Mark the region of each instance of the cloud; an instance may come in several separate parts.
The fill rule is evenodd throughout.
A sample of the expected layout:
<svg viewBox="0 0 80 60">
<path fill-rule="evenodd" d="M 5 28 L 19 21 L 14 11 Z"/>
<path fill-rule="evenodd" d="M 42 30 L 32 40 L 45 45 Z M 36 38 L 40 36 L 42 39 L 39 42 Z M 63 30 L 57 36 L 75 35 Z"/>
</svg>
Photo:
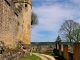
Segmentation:
<svg viewBox="0 0 80 60">
<path fill-rule="evenodd" d="M 57 1 L 58 0 L 33 0 L 32 3 L 33 5 L 37 6 L 40 5 L 38 6 L 45 5 L 50 5 Z"/>
<path fill-rule="evenodd" d="M 32 28 L 32 41 L 37 41 L 42 40 L 47 41 L 45 40 L 52 39 L 49 41 L 51 41 L 55 40 L 58 34 L 59 33 L 57 33 L 61 26 L 64 21 L 67 20 L 71 19 L 75 20 L 80 21 L 79 18 L 80 18 L 79 15 L 80 17 L 80 12 L 78 8 L 76 8 L 76 9 L 68 5 L 64 5 L 63 7 L 63 4 L 59 4 L 45 5 L 46 4 L 39 6 L 33 6 L 33 10 L 38 16 L 39 20 L 39 24 L 36 26 Z M 46 31 L 52 33 L 48 35 L 49 34 L 40 33 L 38 33 L 42 31 Z M 51 0 L 46 0 L 49 1 Z"/>
<path fill-rule="evenodd" d="M 79 9 L 80 9 L 79 6 L 80 8 L 80 0 L 70 0 L 73 4 L 74 6 L 72 7 L 75 7 Z"/>
<path fill-rule="evenodd" d="M 56 1 L 58 0 L 38 0 L 40 1 L 36 0 L 33 0 L 33 2 L 49 2 L 47 3 Z"/>
<path fill-rule="evenodd" d="M 78 4 L 79 3 L 80 5 L 80 0 L 70 0 L 73 2 Z"/>
</svg>

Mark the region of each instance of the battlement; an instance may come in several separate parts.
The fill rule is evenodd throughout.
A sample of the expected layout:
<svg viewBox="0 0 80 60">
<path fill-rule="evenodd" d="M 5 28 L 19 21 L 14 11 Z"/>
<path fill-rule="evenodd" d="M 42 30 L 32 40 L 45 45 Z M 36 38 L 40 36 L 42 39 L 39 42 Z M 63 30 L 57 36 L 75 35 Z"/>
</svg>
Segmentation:
<svg viewBox="0 0 80 60">
<path fill-rule="evenodd" d="M 10 7 L 14 7 L 11 9 L 15 11 L 14 12 L 18 17 L 18 13 L 20 13 L 21 12 L 23 7 L 24 7 L 23 3 L 25 3 L 26 8 L 28 3 L 29 5 L 33 6 L 30 4 L 32 4 L 31 0 L 4 0 Z"/>
<path fill-rule="evenodd" d="M 27 3 L 31 4 L 31 0 L 13 0 L 14 3 Z"/>
<path fill-rule="evenodd" d="M 3 0 L 7 2 L 9 6 L 13 3 L 27 3 L 31 5 L 32 5 L 32 1 L 30 0 Z"/>
<path fill-rule="evenodd" d="M 22 3 L 30 1 L 28 0 L 13 0 L 13 2 L 21 2 Z"/>
</svg>

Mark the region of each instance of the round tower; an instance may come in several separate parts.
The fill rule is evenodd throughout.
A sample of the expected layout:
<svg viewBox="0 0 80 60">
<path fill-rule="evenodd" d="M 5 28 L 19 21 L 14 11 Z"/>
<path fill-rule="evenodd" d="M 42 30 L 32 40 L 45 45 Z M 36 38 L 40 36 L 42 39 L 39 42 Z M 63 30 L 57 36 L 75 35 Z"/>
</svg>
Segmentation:
<svg viewBox="0 0 80 60">
<path fill-rule="evenodd" d="M 18 34 L 18 40 L 19 40 L 26 44 L 30 44 L 30 40 L 31 32 L 31 9 L 32 5 L 31 4 L 31 0 L 14 0 L 14 4 L 15 6 L 14 11 L 17 16 L 18 16 L 19 26 L 20 24 Z"/>
<path fill-rule="evenodd" d="M 28 2 L 24 3 L 25 8 L 23 9 L 23 41 L 25 44 L 30 44 L 30 36 L 31 36 L 31 7 L 33 7 L 31 6 L 31 0 L 28 0 Z M 27 1 L 27 0 L 26 0 Z"/>
</svg>

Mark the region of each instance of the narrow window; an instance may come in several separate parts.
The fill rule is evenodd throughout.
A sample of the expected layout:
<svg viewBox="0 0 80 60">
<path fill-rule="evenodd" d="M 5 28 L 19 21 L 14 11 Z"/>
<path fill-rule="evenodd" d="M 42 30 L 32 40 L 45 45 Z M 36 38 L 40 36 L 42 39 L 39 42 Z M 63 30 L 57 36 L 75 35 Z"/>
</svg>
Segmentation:
<svg viewBox="0 0 80 60">
<path fill-rule="evenodd" d="M 27 7 L 27 4 L 25 4 L 25 7 Z"/>
</svg>

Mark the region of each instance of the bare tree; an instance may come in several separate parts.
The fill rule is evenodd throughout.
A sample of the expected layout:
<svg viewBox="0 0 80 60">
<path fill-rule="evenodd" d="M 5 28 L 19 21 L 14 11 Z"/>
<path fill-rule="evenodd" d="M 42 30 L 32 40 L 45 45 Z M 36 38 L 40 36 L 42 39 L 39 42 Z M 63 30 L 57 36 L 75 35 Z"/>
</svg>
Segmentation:
<svg viewBox="0 0 80 60">
<path fill-rule="evenodd" d="M 75 31 L 78 27 L 79 29 L 79 23 L 76 22 L 72 20 L 66 20 L 61 27 L 59 31 L 60 35 L 62 39 L 63 40 L 64 40 L 70 43 L 70 45 L 71 45 L 73 41 L 72 34 L 73 32 L 74 34 L 74 29 Z"/>
</svg>

